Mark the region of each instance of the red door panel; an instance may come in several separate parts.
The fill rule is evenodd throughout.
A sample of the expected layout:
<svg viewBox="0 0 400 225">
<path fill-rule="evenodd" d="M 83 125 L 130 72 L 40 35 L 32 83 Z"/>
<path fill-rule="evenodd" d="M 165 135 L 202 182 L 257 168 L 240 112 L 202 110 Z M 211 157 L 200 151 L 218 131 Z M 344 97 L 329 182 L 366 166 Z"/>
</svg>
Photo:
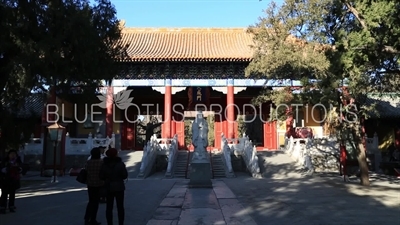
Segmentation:
<svg viewBox="0 0 400 225">
<path fill-rule="evenodd" d="M 185 149 L 185 125 L 183 121 L 177 121 L 173 122 L 175 123 L 176 134 L 178 135 L 178 145 L 180 150 L 183 149 Z"/>
<path fill-rule="evenodd" d="M 127 127 L 126 128 L 126 150 L 131 150 L 135 148 L 135 124 L 133 123 L 128 123 Z"/>
<path fill-rule="evenodd" d="M 131 150 L 135 149 L 135 130 L 136 128 L 134 123 L 131 123 L 126 120 L 125 119 L 123 125 L 122 123 L 121 145 L 121 149 L 124 150 Z M 133 119 L 135 116 L 131 114 L 126 115 L 128 116 L 129 121 L 134 121 L 134 119 Z"/>
<path fill-rule="evenodd" d="M 173 138 L 176 133 L 176 121 L 172 120 L 171 121 L 171 132 L 170 137 Z"/>
<path fill-rule="evenodd" d="M 215 139 L 214 143 L 214 147 L 218 149 L 221 149 L 221 135 L 223 132 L 223 122 L 219 121 L 221 120 L 216 118 L 214 125 L 214 139 Z"/>
<path fill-rule="evenodd" d="M 277 148 L 277 136 L 276 125 L 276 121 L 272 121 L 274 122 L 270 122 L 264 123 L 264 148 L 268 149 L 269 150 L 276 150 Z"/>
<path fill-rule="evenodd" d="M 161 125 L 161 138 L 167 138 L 167 136 L 165 132 L 165 125 L 167 124 L 163 123 Z"/>
<path fill-rule="evenodd" d="M 234 122 L 234 138 L 239 138 L 238 127 L 238 122 Z"/>
<path fill-rule="evenodd" d="M 228 134 L 228 121 L 225 120 L 222 122 L 223 124 L 222 128 L 223 126 L 223 132 L 222 132 L 226 138 Z"/>
</svg>

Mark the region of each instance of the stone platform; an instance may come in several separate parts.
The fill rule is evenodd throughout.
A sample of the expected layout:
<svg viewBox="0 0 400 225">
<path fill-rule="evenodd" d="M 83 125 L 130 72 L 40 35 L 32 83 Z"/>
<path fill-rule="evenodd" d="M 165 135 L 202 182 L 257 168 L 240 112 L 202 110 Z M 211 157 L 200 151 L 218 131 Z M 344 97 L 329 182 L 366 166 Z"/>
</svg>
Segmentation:
<svg viewBox="0 0 400 225">
<path fill-rule="evenodd" d="M 228 225 L 232 224 L 239 225 L 256 225 L 255 221 L 250 216 L 246 214 L 244 208 L 230 189 L 226 185 L 223 181 L 213 180 L 213 188 L 188 188 L 188 181 L 180 181 L 176 183 L 161 203 L 152 218 L 146 225 L 215 225 Z"/>
</svg>

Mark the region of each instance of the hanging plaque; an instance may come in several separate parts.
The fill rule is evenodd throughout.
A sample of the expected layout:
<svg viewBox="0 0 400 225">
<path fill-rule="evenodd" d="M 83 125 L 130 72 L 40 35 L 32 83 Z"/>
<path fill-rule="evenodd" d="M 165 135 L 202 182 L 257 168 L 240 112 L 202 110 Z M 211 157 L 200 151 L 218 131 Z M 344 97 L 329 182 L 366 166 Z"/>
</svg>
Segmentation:
<svg viewBox="0 0 400 225">
<path fill-rule="evenodd" d="M 204 103 L 206 99 L 206 87 L 194 87 L 193 90 L 192 95 L 193 93 L 193 101 L 196 103 Z"/>
</svg>

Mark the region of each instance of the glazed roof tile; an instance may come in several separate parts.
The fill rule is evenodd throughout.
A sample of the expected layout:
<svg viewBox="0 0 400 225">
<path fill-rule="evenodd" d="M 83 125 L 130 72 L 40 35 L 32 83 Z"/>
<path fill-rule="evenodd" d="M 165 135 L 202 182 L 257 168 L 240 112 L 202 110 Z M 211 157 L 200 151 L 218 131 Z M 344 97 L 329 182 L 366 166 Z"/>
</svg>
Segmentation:
<svg viewBox="0 0 400 225">
<path fill-rule="evenodd" d="M 208 61 L 251 61 L 253 53 L 251 47 L 253 40 L 251 34 L 248 33 L 246 28 L 124 28 L 122 31 L 122 44 L 128 46 L 127 52 L 131 61 L 139 62 L 172 61 L 197 61 L 201 62 Z"/>
<path fill-rule="evenodd" d="M 400 118 L 400 93 L 386 93 L 382 94 L 372 94 L 368 95 L 368 97 L 366 101 L 366 103 L 370 105 L 375 104 L 376 109 L 375 111 L 377 112 L 372 112 L 370 116 L 372 118 Z"/>
</svg>

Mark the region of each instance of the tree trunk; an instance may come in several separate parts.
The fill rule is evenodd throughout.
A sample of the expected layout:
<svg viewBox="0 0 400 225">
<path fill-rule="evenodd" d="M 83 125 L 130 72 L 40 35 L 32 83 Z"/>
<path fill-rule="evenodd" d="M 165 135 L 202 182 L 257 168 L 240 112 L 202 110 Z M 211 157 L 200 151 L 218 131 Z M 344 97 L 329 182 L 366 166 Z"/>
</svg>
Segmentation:
<svg viewBox="0 0 400 225">
<path fill-rule="evenodd" d="M 359 152 L 357 159 L 358 161 L 360 172 L 360 184 L 364 186 L 370 186 L 369 175 L 369 169 L 367 163 L 366 156 L 366 152 L 363 144 L 362 142 L 358 144 Z"/>
<path fill-rule="evenodd" d="M 355 144 L 358 150 L 357 158 L 359 166 L 360 172 L 360 184 L 364 186 L 370 186 L 369 175 L 369 170 L 366 158 L 366 148 L 365 150 L 363 139 L 364 137 L 361 130 L 361 125 L 358 121 L 355 125 L 353 134 L 355 139 Z"/>
</svg>

